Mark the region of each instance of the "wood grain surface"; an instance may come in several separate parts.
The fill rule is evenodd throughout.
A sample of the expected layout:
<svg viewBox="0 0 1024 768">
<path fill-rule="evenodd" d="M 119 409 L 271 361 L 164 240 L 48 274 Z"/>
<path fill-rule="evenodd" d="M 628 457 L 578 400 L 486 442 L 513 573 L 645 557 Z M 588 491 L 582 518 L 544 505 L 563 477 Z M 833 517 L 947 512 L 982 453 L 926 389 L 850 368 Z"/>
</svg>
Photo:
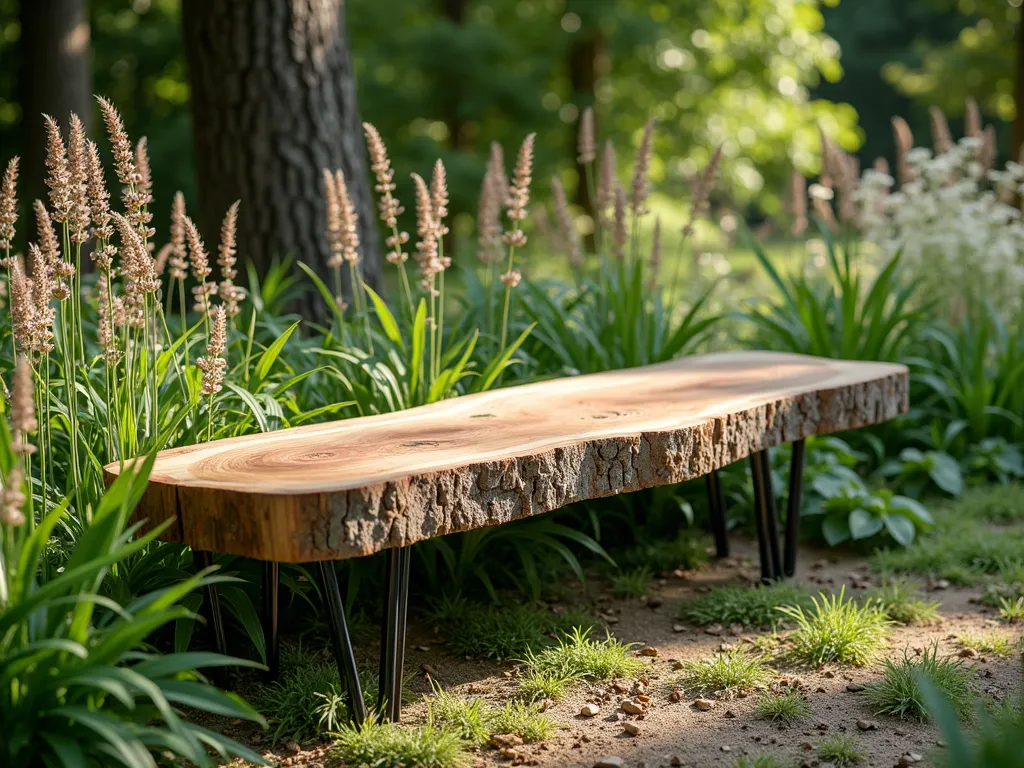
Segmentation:
<svg viewBox="0 0 1024 768">
<path fill-rule="evenodd" d="M 458 531 L 493 525 L 556 509 L 572 502 L 692 479 L 763 449 L 802 438 L 884 422 L 908 408 L 908 372 L 902 365 L 834 360 L 772 352 L 731 352 L 690 357 L 652 366 L 555 380 L 471 395 L 401 412 L 296 428 L 163 451 L 156 460 L 148 489 L 135 515 L 152 523 L 176 517 L 165 538 L 186 542 L 196 548 L 287 562 L 349 558 Z M 118 465 L 109 465 L 108 478 L 118 474 Z"/>
</svg>

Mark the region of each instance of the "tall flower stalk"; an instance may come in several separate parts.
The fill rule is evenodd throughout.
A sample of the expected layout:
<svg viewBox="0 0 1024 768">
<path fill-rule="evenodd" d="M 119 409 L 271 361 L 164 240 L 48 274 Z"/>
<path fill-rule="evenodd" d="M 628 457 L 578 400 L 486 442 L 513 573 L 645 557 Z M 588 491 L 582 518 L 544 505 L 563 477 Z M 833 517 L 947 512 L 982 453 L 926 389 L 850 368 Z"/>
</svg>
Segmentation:
<svg viewBox="0 0 1024 768">
<path fill-rule="evenodd" d="M 524 140 L 519 151 L 512 181 L 509 187 L 506 214 L 511 224 L 511 229 L 505 232 L 503 239 L 508 248 L 507 269 L 500 279 L 505 287 L 499 350 L 499 355 L 506 348 L 511 298 L 511 291 L 521 282 L 521 273 L 515 267 L 515 248 L 525 246 L 527 239 L 521 223 L 526 219 L 530 185 L 532 178 L 532 169 L 535 135 L 531 133 Z"/>
</svg>

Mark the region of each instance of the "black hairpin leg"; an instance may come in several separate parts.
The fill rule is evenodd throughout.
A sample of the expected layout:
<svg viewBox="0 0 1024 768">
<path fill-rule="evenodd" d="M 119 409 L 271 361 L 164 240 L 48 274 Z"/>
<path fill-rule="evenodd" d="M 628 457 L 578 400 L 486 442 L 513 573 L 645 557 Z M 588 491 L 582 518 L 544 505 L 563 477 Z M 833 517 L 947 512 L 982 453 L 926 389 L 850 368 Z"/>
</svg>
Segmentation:
<svg viewBox="0 0 1024 768">
<path fill-rule="evenodd" d="M 348 695 L 348 703 L 351 721 L 358 726 L 367 718 L 353 650 L 347 627 L 343 602 L 333 562 L 329 561 L 320 561 L 320 567 L 325 589 L 324 599 L 328 609 L 330 632 L 340 679 Z"/>
<path fill-rule="evenodd" d="M 263 628 L 266 651 L 267 675 L 268 680 L 275 680 L 279 673 L 279 636 L 278 632 L 279 580 L 279 564 L 275 562 L 264 562 L 263 581 Z"/>
<path fill-rule="evenodd" d="M 784 572 L 787 577 L 792 577 L 795 572 L 799 531 L 799 524 L 805 450 L 805 441 L 801 439 L 792 443 L 792 453 L 787 504 L 787 515 L 785 533 L 784 566 Z"/>
<path fill-rule="evenodd" d="M 764 492 L 766 512 L 768 547 L 772 562 L 773 578 L 778 579 L 782 577 L 782 562 L 779 544 L 778 518 L 773 484 L 769 451 L 765 449 L 759 453 L 762 469 L 762 475 L 764 482 Z"/>
<path fill-rule="evenodd" d="M 715 541 L 717 557 L 722 558 L 729 557 L 729 548 L 727 530 L 727 515 L 717 471 L 713 469 L 706 477 L 706 482 L 711 526 Z"/>
<path fill-rule="evenodd" d="M 751 470 L 754 495 L 754 504 L 755 522 L 757 530 L 762 583 L 767 584 L 774 580 L 774 575 L 767 537 L 767 514 L 764 485 L 762 472 L 763 466 L 758 453 L 750 455 Z"/>
<path fill-rule="evenodd" d="M 383 719 L 395 722 L 400 721 L 409 582 L 409 572 L 411 568 L 411 546 L 387 549 L 386 580 L 387 610 L 385 620 L 382 626 L 380 669 L 378 695 L 378 710 Z"/>
<path fill-rule="evenodd" d="M 227 652 L 226 638 L 222 613 L 216 585 L 206 585 L 203 589 L 206 608 L 205 613 L 211 629 L 214 647 L 217 652 L 223 654 Z M 193 550 L 193 561 L 195 570 L 199 572 L 208 568 L 212 565 L 212 556 L 209 551 Z"/>
</svg>

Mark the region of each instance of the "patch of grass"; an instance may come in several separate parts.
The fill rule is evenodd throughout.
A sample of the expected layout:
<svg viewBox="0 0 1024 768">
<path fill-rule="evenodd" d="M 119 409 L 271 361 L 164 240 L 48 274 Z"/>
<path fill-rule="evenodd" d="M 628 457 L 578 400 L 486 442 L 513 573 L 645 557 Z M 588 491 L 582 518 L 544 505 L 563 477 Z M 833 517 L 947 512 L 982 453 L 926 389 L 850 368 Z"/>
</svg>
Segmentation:
<svg viewBox="0 0 1024 768">
<path fill-rule="evenodd" d="M 560 637 L 556 645 L 547 647 L 538 652 L 529 651 L 524 659 L 526 673 L 520 681 L 519 688 L 520 695 L 529 700 L 547 697 L 560 698 L 578 681 L 583 679 L 602 680 L 623 677 L 632 677 L 643 671 L 647 665 L 629 652 L 634 644 L 623 644 L 609 634 L 603 641 L 596 641 L 588 637 L 591 630 L 578 627 Z"/>
<path fill-rule="evenodd" d="M 855 738 L 849 735 L 837 734 L 817 744 L 817 754 L 820 760 L 832 763 L 840 768 L 862 763 L 866 759 L 864 754 L 859 751 Z"/>
<path fill-rule="evenodd" d="M 478 745 L 485 744 L 494 734 L 516 734 L 527 742 L 537 742 L 549 737 L 556 729 L 555 723 L 539 711 L 536 706 L 519 701 L 509 701 L 501 709 L 492 709 L 484 700 L 477 698 L 464 698 L 435 686 L 434 694 L 427 699 L 427 720 L 429 725 L 455 733 L 466 742 Z"/>
<path fill-rule="evenodd" d="M 925 674 L 936 685 L 961 721 L 969 719 L 973 711 L 972 674 L 959 659 L 938 657 L 938 646 L 935 642 L 919 656 L 909 655 L 905 649 L 902 660 L 885 659 L 883 678 L 865 686 L 864 694 L 875 714 L 922 722 L 930 718 L 918 684 L 918 675 Z"/>
<path fill-rule="evenodd" d="M 428 725 L 414 728 L 392 723 L 378 723 L 369 718 L 361 727 L 345 725 L 335 734 L 336 742 L 332 754 L 347 765 L 384 766 L 391 768 L 467 768 L 472 765 L 472 758 L 467 749 L 467 743 L 456 732 Z"/>
<path fill-rule="evenodd" d="M 767 753 L 762 753 L 756 756 L 740 756 L 733 764 L 733 768 L 792 768 L 795 762 Z"/>
<path fill-rule="evenodd" d="M 1024 620 L 1024 597 L 1019 597 L 1017 600 L 1012 602 L 1006 598 L 1000 599 L 1000 618 L 1009 623 L 1019 623 Z"/>
<path fill-rule="evenodd" d="M 322 736 L 347 720 L 348 711 L 341 689 L 337 667 L 333 661 L 326 661 L 319 653 L 309 657 L 301 658 L 298 664 L 288 666 L 278 681 L 256 686 L 250 700 L 267 718 L 270 724 L 270 743 L 286 741 L 305 741 Z M 361 682 L 365 701 L 368 707 L 374 706 L 373 692 L 376 687 L 376 678 L 367 675 Z"/>
<path fill-rule="evenodd" d="M 653 578 L 653 573 L 649 567 L 641 567 L 630 570 L 617 572 L 611 576 L 612 588 L 613 595 L 618 598 L 639 597 L 646 593 L 648 585 Z"/>
<path fill-rule="evenodd" d="M 759 698 L 755 707 L 755 713 L 759 718 L 768 720 L 773 723 L 780 722 L 786 725 L 790 725 L 811 714 L 812 710 L 804 696 L 794 689 L 790 688 L 781 693 L 768 693 Z"/>
<path fill-rule="evenodd" d="M 994 484 L 970 488 L 957 500 L 948 506 L 948 514 L 958 516 L 985 520 L 990 522 L 1004 524 L 1024 522 L 1024 485 L 1019 484 L 1001 485 Z"/>
<path fill-rule="evenodd" d="M 999 606 L 1004 600 L 1014 602 L 1024 596 L 1024 562 L 1019 559 L 999 562 L 995 574 L 987 585 L 981 599 L 982 603 L 991 606 Z"/>
<path fill-rule="evenodd" d="M 878 552 L 872 559 L 872 567 L 882 575 L 915 574 L 941 578 L 963 587 L 981 583 L 987 575 L 1000 573 L 1005 564 L 1018 558 L 1024 546 L 1024 530 L 1004 530 L 996 535 L 966 518 L 945 523 L 932 533 L 922 537 L 909 547 L 898 549 L 888 549 Z"/>
<path fill-rule="evenodd" d="M 686 663 L 679 679 L 682 686 L 688 691 L 699 695 L 716 694 L 723 698 L 731 698 L 745 693 L 766 688 L 770 677 L 775 673 L 759 659 L 750 655 L 744 649 L 737 649 L 717 654 L 711 658 Z"/>
<path fill-rule="evenodd" d="M 538 653 L 529 652 L 524 660 L 530 670 L 557 673 L 567 677 L 602 680 L 620 677 L 632 677 L 643 671 L 647 666 L 644 661 L 632 655 L 630 651 L 636 644 L 623 644 L 608 633 L 603 641 L 597 641 L 590 638 L 590 629 L 578 627 L 558 639 L 557 645 L 545 648 Z"/>
<path fill-rule="evenodd" d="M 1021 649 L 1021 638 L 1014 638 L 997 630 L 993 630 L 984 634 L 969 632 L 959 636 L 957 641 L 962 647 L 971 649 L 979 653 L 1003 657 L 1008 656 Z"/>
<path fill-rule="evenodd" d="M 647 567 L 656 572 L 678 569 L 691 570 L 707 562 L 706 539 L 684 531 L 674 540 L 662 540 L 637 544 L 615 558 L 623 568 L 636 568 Z"/>
<path fill-rule="evenodd" d="M 446 599 L 438 603 L 428 615 L 438 626 L 448 641 L 448 648 L 456 655 L 508 660 L 520 658 L 527 652 L 553 644 L 553 634 L 566 632 L 577 626 L 592 627 L 589 617 L 581 613 L 556 614 L 547 609 L 528 605 L 482 605 L 460 598 Z"/>
<path fill-rule="evenodd" d="M 574 677 L 565 675 L 552 671 L 527 670 L 525 674 L 520 679 L 518 685 L 518 695 L 528 701 L 532 702 L 549 698 L 554 699 L 561 699 L 574 686 L 578 679 Z"/>
<path fill-rule="evenodd" d="M 906 625 L 916 624 L 921 625 L 933 623 L 939 619 L 939 603 L 924 600 L 918 586 L 900 577 L 867 592 L 865 597 L 875 601 L 890 619 L 898 623 Z"/>
<path fill-rule="evenodd" d="M 778 633 L 772 632 L 771 634 L 759 635 L 751 639 L 751 645 L 754 650 L 763 656 L 770 656 L 775 654 L 781 645 L 782 639 Z"/>
<path fill-rule="evenodd" d="M 717 623 L 724 624 L 740 623 L 748 626 L 773 627 L 785 621 L 778 609 L 783 606 L 810 607 L 811 598 L 804 588 L 785 582 L 778 582 L 768 586 L 726 586 L 715 588 L 684 603 L 681 614 L 682 618 L 700 625 Z"/>
<path fill-rule="evenodd" d="M 539 711 L 535 705 L 526 703 L 517 699 L 506 703 L 501 709 L 494 712 L 492 718 L 492 733 L 497 734 L 515 734 L 519 736 L 526 742 L 539 742 L 553 735 L 558 727 L 554 721 Z"/>
<path fill-rule="evenodd" d="M 862 666 L 875 660 L 885 644 L 891 622 L 874 602 L 860 605 L 852 598 L 845 598 L 845 586 L 838 595 L 826 595 L 822 593 L 813 600 L 813 609 L 805 611 L 802 607 L 790 606 L 779 609 L 794 620 L 797 628 L 787 637 L 793 646 L 791 652 L 793 658 L 818 666 L 831 662 Z"/>
<path fill-rule="evenodd" d="M 491 713 L 485 701 L 478 698 L 465 698 L 445 690 L 434 683 L 434 692 L 427 700 L 427 721 L 430 726 L 455 733 L 466 742 L 479 745 L 487 742 L 492 734 L 490 723 Z"/>
</svg>

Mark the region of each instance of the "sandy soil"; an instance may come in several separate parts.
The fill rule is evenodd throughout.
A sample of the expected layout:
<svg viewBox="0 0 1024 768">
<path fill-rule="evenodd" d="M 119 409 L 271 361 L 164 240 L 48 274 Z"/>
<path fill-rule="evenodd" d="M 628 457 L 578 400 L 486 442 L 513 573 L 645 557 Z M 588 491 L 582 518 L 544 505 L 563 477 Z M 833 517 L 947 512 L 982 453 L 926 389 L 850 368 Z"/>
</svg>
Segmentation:
<svg viewBox="0 0 1024 768">
<path fill-rule="evenodd" d="M 682 701 L 672 701 L 677 662 L 710 656 L 724 643 L 740 644 L 764 633 L 746 627 L 737 637 L 726 628 L 717 636 L 679 620 L 679 605 L 688 597 L 721 583 L 756 580 L 757 573 L 750 543 L 736 542 L 737 556 L 693 572 L 677 572 L 652 583 L 647 600 L 614 600 L 596 583 L 590 585 L 588 600 L 596 616 L 611 617 L 609 627 L 620 640 L 658 649 L 644 682 L 650 701 L 643 715 L 624 715 L 618 705 L 624 694 L 634 692 L 633 683 L 588 685 L 549 705 L 546 711 L 563 729 L 542 744 L 516 746 L 504 755 L 492 748 L 483 748 L 475 760 L 479 766 L 535 765 L 592 767 L 613 756 L 632 768 L 664 766 L 731 766 L 739 756 L 766 752 L 797 759 L 797 765 L 818 766 L 813 747 L 833 733 L 852 733 L 871 767 L 909 764 L 920 757 L 924 766 L 943 743 L 934 727 L 873 716 L 856 687 L 881 676 L 878 668 L 827 667 L 815 670 L 778 666 L 780 679 L 805 691 L 814 713 L 802 723 L 790 728 L 770 724 L 753 716 L 755 696 L 720 702 L 710 711 L 698 711 L 686 691 Z M 444 687 L 501 704 L 515 691 L 514 665 L 453 658 L 427 627 L 413 626 L 410 630 L 406 668 L 413 692 L 428 693 L 427 669 Z M 981 590 L 948 588 L 930 590 L 928 597 L 941 603 L 942 621 L 928 627 L 895 627 L 888 651 L 894 658 L 937 641 L 941 654 L 957 654 L 956 637 L 966 631 L 988 631 L 994 624 L 994 612 L 974 602 Z M 828 591 L 838 591 L 843 584 L 856 595 L 873 583 L 864 561 L 827 551 L 803 550 L 795 581 Z M 1016 692 L 1022 677 L 1018 660 L 981 657 L 964 661 L 976 671 L 976 692 L 998 697 Z M 272 756 L 286 766 L 327 766 L 326 743 L 272 750 Z M 423 720 L 425 705 L 415 702 L 404 709 L 403 720 L 412 723 Z M 601 713 L 592 718 L 581 717 L 580 708 L 588 702 L 600 703 Z M 630 735 L 623 726 L 628 722 L 639 727 L 639 735 Z M 858 727 L 858 720 L 875 727 L 865 731 Z"/>
</svg>

